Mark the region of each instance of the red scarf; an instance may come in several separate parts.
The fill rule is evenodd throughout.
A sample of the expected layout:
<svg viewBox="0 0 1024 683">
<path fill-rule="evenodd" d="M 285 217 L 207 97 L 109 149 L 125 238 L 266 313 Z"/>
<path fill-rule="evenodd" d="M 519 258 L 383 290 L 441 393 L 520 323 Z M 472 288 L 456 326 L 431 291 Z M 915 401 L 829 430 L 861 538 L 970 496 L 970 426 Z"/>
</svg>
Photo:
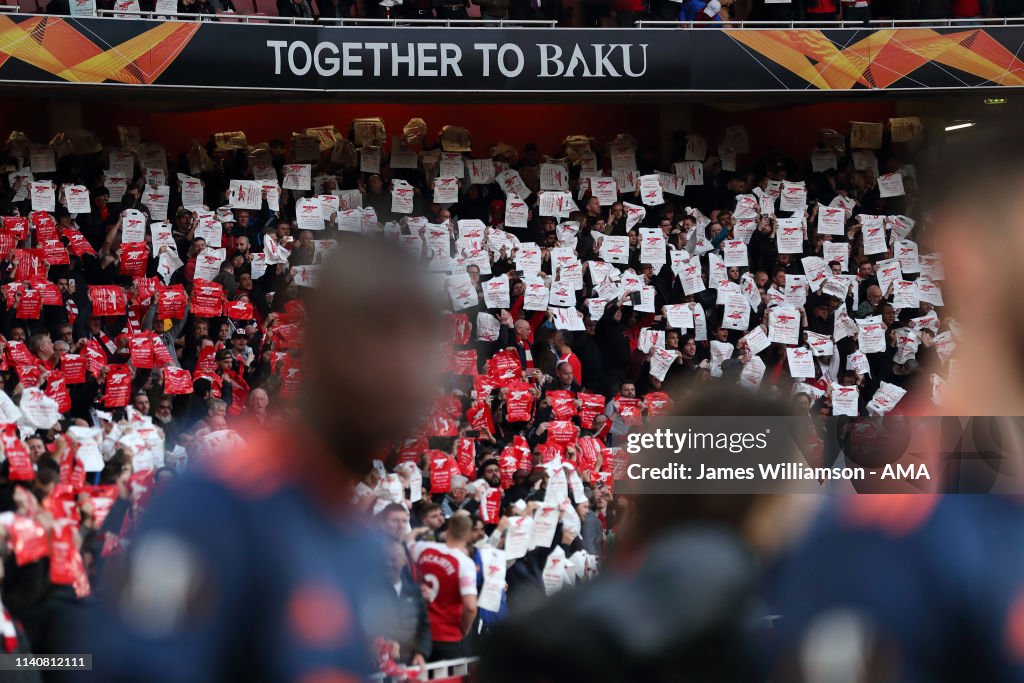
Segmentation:
<svg viewBox="0 0 1024 683">
<path fill-rule="evenodd" d="M 0 633 L 3 639 L 3 646 L 6 653 L 14 653 L 17 649 L 18 645 L 17 632 L 14 621 L 9 612 L 4 608 L 0 607 Z"/>
<path fill-rule="evenodd" d="M 111 356 L 117 353 L 117 347 L 107 334 L 101 329 L 96 335 Z"/>
<path fill-rule="evenodd" d="M 68 316 L 69 324 L 73 326 L 78 315 L 78 309 L 77 305 L 73 299 L 69 298 L 65 301 L 65 306 Z"/>
</svg>

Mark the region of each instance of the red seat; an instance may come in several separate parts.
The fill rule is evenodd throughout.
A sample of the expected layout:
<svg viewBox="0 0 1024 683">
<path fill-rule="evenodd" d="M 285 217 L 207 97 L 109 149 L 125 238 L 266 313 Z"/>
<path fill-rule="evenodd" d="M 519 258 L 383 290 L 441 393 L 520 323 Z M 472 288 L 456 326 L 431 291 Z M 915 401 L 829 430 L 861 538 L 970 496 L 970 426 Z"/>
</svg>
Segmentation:
<svg viewBox="0 0 1024 683">
<path fill-rule="evenodd" d="M 258 15 L 273 16 L 278 16 L 276 0 L 254 0 L 255 13 Z"/>
</svg>

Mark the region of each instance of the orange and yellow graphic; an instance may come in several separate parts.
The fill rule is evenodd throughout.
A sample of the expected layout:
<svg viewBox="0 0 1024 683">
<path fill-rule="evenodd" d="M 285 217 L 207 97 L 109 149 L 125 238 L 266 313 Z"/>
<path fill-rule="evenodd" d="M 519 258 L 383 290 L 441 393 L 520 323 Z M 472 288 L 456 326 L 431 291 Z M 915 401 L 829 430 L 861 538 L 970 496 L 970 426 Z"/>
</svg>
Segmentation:
<svg viewBox="0 0 1024 683">
<path fill-rule="evenodd" d="M 54 17 L 33 17 L 18 23 L 0 14 L 0 67 L 12 59 L 17 59 L 69 82 L 95 83 L 114 82 L 129 84 L 152 84 L 175 59 L 199 29 L 199 22 L 185 23 L 169 22 L 160 24 L 117 45 L 98 45 L 93 41 L 105 42 L 97 35 L 86 35 L 85 29 L 77 27 L 64 18 Z"/>
<path fill-rule="evenodd" d="M 955 69 L 946 73 L 964 87 L 983 85 L 1024 86 L 1024 63 L 982 29 L 973 29 L 941 34 L 931 29 L 901 28 L 874 31 L 850 45 L 838 45 L 820 30 L 804 29 L 762 30 L 727 29 L 726 33 L 734 40 L 807 81 L 809 87 L 821 89 L 886 88 L 903 78 L 914 84 L 914 71 L 927 64 Z M 983 83 L 964 83 L 956 70 L 983 79 Z M 832 35 L 856 37 L 864 33 L 836 31 Z"/>
</svg>

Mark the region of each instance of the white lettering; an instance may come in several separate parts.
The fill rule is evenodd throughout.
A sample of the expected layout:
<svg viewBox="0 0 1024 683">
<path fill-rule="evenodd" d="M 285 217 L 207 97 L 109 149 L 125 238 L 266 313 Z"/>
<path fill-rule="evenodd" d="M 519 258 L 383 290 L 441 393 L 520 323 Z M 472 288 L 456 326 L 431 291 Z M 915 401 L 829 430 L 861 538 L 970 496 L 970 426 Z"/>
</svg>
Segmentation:
<svg viewBox="0 0 1024 683">
<path fill-rule="evenodd" d="M 302 42 L 296 41 L 289 46 L 288 53 L 288 59 L 289 67 L 294 75 L 302 76 L 309 72 L 312 67 L 313 60 L 309 46 Z M 296 64 L 295 55 L 298 50 L 303 53 L 304 64 L 301 68 Z"/>
<path fill-rule="evenodd" d="M 335 44 L 326 42 L 318 43 L 314 51 L 314 58 L 316 65 L 317 72 L 322 76 L 332 76 L 338 73 L 340 69 L 340 61 L 337 56 L 339 53 L 339 49 Z M 322 56 L 325 51 L 334 56 L 326 57 Z"/>
<path fill-rule="evenodd" d="M 596 59 L 596 71 L 595 75 L 602 76 L 620 77 L 614 66 L 609 60 L 613 51 L 615 46 L 607 46 L 603 44 L 594 44 L 595 55 Z M 601 49 L 608 47 L 607 53 Z"/>
<path fill-rule="evenodd" d="M 428 65 L 432 65 L 438 62 L 437 56 L 433 53 L 437 48 L 437 43 L 417 43 L 418 67 L 418 71 L 417 75 L 423 77 L 434 77 L 438 76 L 438 70 L 435 68 L 428 68 Z"/>
<path fill-rule="evenodd" d="M 389 46 L 385 43 L 366 43 L 365 48 L 373 52 L 374 56 L 373 76 L 377 77 L 381 76 L 381 52 Z"/>
<path fill-rule="evenodd" d="M 642 51 L 643 61 L 642 68 L 635 74 L 631 69 L 631 54 L 630 45 L 621 45 L 623 52 L 623 68 L 626 75 L 633 78 L 637 78 L 643 76 L 647 69 L 647 50 L 648 44 L 643 44 L 639 45 Z"/>
<path fill-rule="evenodd" d="M 281 50 L 287 46 L 287 41 L 275 40 L 267 40 L 267 46 L 274 49 L 275 61 L 274 72 L 276 76 L 281 74 Z"/>
<path fill-rule="evenodd" d="M 459 65 L 462 55 L 461 49 L 457 44 L 451 43 L 442 43 L 440 47 L 441 51 L 441 76 L 449 76 L 449 69 L 453 76 L 462 77 L 462 73 Z"/>
<path fill-rule="evenodd" d="M 551 44 L 537 44 L 540 50 L 541 62 L 541 68 L 540 77 L 554 77 L 561 76 L 565 67 L 561 60 L 562 50 L 559 45 Z M 548 68 L 553 65 L 558 69 L 552 73 Z"/>
<path fill-rule="evenodd" d="M 482 77 L 490 77 L 490 53 L 497 49 L 497 44 L 491 43 L 475 43 L 473 48 L 482 53 L 482 62 L 483 70 Z"/>
<path fill-rule="evenodd" d="M 575 45 L 564 75 L 568 77 L 576 77 L 575 71 L 578 66 L 582 66 L 581 77 L 591 77 L 593 76 L 578 44 Z"/>
<path fill-rule="evenodd" d="M 352 50 L 361 48 L 363 44 L 357 43 L 343 43 L 342 48 L 342 70 L 344 76 L 363 76 L 363 71 L 361 67 L 362 56 L 358 54 L 353 54 Z"/>
<path fill-rule="evenodd" d="M 503 76 L 510 78 L 516 77 L 523 72 L 525 58 L 521 49 L 517 46 L 513 44 L 505 44 L 498 50 L 498 67 Z M 511 68 L 506 68 L 506 61 L 505 56 L 511 51 L 515 58 L 515 66 Z"/>
<path fill-rule="evenodd" d="M 402 55 L 399 51 L 399 43 L 391 43 L 391 48 L 392 54 L 391 58 L 392 66 L 392 77 L 399 77 L 399 64 L 406 64 L 408 68 L 406 73 L 410 77 L 416 76 L 414 64 L 415 58 L 415 51 L 412 43 L 406 43 L 408 50 L 408 55 Z"/>
</svg>

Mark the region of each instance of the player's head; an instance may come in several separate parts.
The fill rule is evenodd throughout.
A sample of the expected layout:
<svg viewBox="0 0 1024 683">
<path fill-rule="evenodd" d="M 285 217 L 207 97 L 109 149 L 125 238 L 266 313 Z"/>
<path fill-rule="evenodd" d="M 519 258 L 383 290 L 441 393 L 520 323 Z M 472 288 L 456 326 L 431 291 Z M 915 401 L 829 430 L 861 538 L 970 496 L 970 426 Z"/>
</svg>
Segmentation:
<svg viewBox="0 0 1024 683">
<path fill-rule="evenodd" d="M 471 535 L 473 527 L 473 521 L 470 515 L 464 511 L 459 511 L 453 515 L 449 521 L 446 536 L 447 540 L 453 542 L 464 542 L 468 541 Z"/>
<path fill-rule="evenodd" d="M 304 360 L 304 412 L 312 426 L 353 473 L 361 474 L 370 464 L 374 452 L 388 440 L 407 432 L 420 418 L 437 386 L 434 336 L 439 315 L 420 267 L 396 245 L 378 239 L 359 238 L 345 241 L 325 261 L 319 282 L 309 302 L 309 324 Z"/>
<path fill-rule="evenodd" d="M 996 129 L 958 131 L 953 139 L 931 156 L 934 162 L 921 168 L 928 175 L 921 184 L 930 191 L 926 211 L 928 231 L 923 239 L 942 256 L 946 280 L 941 286 L 947 315 L 955 317 L 963 334 L 957 353 L 959 390 L 951 393 L 965 400 L 955 407 L 959 414 L 1017 415 L 1024 404 L 1024 361 L 1018 347 L 1024 336 L 1024 297 L 1020 296 L 1019 272 L 1024 253 L 1024 178 L 1024 140 L 1011 131 Z"/>
</svg>

